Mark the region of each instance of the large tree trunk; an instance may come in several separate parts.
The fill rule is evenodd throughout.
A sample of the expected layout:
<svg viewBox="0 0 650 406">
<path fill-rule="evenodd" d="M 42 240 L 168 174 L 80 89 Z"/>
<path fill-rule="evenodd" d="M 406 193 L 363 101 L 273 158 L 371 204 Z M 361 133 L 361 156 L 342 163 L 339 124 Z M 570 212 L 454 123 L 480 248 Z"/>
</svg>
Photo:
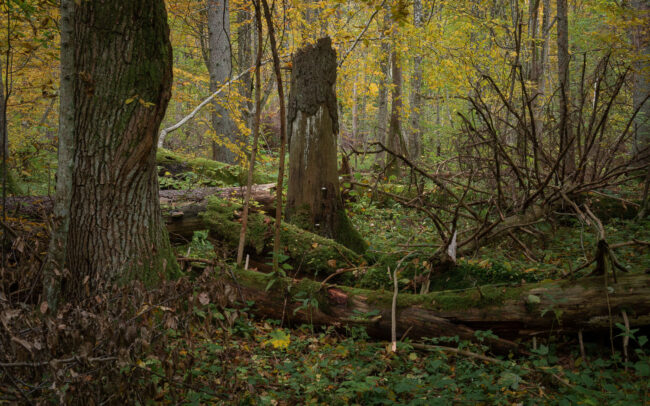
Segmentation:
<svg viewBox="0 0 650 406">
<path fill-rule="evenodd" d="M 67 268 L 71 273 L 64 282 L 64 292 L 71 298 L 85 297 L 107 282 L 138 279 L 150 284 L 177 267 L 162 218 L 158 197 L 158 185 L 155 162 L 158 130 L 170 97 L 172 77 L 172 54 L 165 6 L 162 0 L 135 0 L 129 1 L 109 0 L 101 2 L 87 1 L 76 3 L 74 11 L 75 77 L 74 97 L 75 101 L 74 117 L 76 141 L 67 253 Z"/>
<path fill-rule="evenodd" d="M 345 212 L 340 195 L 337 165 L 337 150 L 338 116 L 335 90 L 336 76 L 336 54 L 329 38 L 322 38 L 314 45 L 309 45 L 297 52 L 293 59 L 288 118 L 289 149 L 290 157 L 289 180 L 285 216 L 288 221 L 327 237 L 333 239 L 358 252 L 365 251 L 365 244 L 356 231 L 352 227 Z"/>
<path fill-rule="evenodd" d="M 410 124 L 408 145 L 409 155 L 413 160 L 417 162 L 422 152 L 422 130 L 420 121 L 421 117 L 422 101 L 421 92 L 423 76 L 422 57 L 421 50 L 419 47 L 413 59 L 413 73 L 410 94 Z M 413 7 L 413 23 L 417 33 L 419 36 L 423 23 L 422 0 L 414 0 Z"/>
<path fill-rule="evenodd" d="M 505 286 L 485 286 L 479 289 L 435 292 L 424 295 L 401 293 L 397 296 L 397 337 L 405 335 L 412 339 L 425 337 L 456 336 L 462 339 L 476 340 L 475 330 L 491 330 L 503 339 L 487 340 L 493 350 L 505 352 L 515 350 L 518 345 L 506 339 L 523 338 L 539 335 L 575 333 L 581 330 L 588 332 L 607 332 L 610 326 L 610 309 L 612 323 L 623 322 L 621 312 L 626 309 L 629 323 L 635 327 L 647 326 L 650 313 L 650 276 L 642 274 L 619 277 L 617 284 L 608 283 L 604 277 L 594 277 L 571 281 L 546 282 L 511 287 Z M 254 300 L 253 312 L 259 316 L 279 319 L 287 316 L 296 324 L 306 323 L 341 326 L 364 326 L 370 335 L 381 338 L 390 338 L 392 292 L 376 291 L 324 284 L 305 279 L 299 281 L 284 279 L 267 292 L 268 276 L 262 273 L 241 270 L 235 273 L 238 282 L 232 286 L 231 293 L 240 288 L 245 300 Z M 305 297 L 315 300 L 318 305 L 306 308 L 302 305 Z M 231 299 L 241 301 L 241 297 L 233 295 Z M 292 293 L 287 301 L 286 291 Z M 292 284 L 291 290 L 282 288 Z"/>
<path fill-rule="evenodd" d="M 215 92 L 221 85 L 229 80 L 232 70 L 230 39 L 230 19 L 228 7 L 228 0 L 207 0 L 209 60 L 208 69 L 210 76 L 210 92 Z M 213 141 L 212 148 L 212 156 L 214 160 L 231 164 L 237 162 L 236 145 L 236 127 L 227 108 L 216 99 L 212 116 L 213 128 L 220 142 Z"/>
</svg>

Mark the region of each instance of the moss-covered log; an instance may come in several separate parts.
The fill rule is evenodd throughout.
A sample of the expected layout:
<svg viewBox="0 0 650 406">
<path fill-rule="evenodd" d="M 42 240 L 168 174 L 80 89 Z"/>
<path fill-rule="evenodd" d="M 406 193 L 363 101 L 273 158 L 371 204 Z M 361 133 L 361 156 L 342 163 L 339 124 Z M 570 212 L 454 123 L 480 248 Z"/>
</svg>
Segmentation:
<svg viewBox="0 0 650 406">
<path fill-rule="evenodd" d="M 222 186 L 246 184 L 247 176 L 247 169 L 242 166 L 236 165 L 231 165 L 203 158 L 191 158 L 177 154 L 165 149 L 159 149 L 156 158 L 160 176 L 168 176 L 181 177 L 185 174 L 191 173 L 204 184 L 212 184 L 216 186 Z M 268 183 L 275 180 L 270 176 L 255 172 L 253 182 L 256 183 Z"/>
<path fill-rule="evenodd" d="M 222 199 L 242 200 L 246 189 L 245 187 L 230 187 L 228 188 L 203 188 L 191 190 L 172 190 L 160 191 L 160 201 L 168 232 L 173 243 L 183 243 L 191 240 L 194 231 L 208 228 L 200 214 L 206 211 L 208 198 L 212 196 L 217 196 Z M 272 212 L 275 207 L 275 196 L 272 191 L 276 184 L 253 185 L 251 190 L 252 210 L 257 211 Z"/>
<path fill-rule="evenodd" d="M 361 265 L 363 261 L 360 256 L 348 248 L 332 240 L 304 230 L 291 224 L 282 222 L 281 235 L 282 253 L 288 256 L 287 262 L 297 271 L 305 271 L 311 274 L 330 274 L 341 268 L 353 268 Z M 239 221 L 239 214 L 241 210 L 241 205 L 234 202 L 216 198 L 210 198 L 206 212 L 200 214 L 212 237 L 233 247 L 237 247 L 241 225 Z M 274 220 L 259 213 L 250 213 L 246 238 L 246 251 L 255 258 L 266 258 L 273 249 L 273 234 Z"/>
<path fill-rule="evenodd" d="M 608 331 L 610 324 L 609 313 L 611 308 L 612 323 L 623 322 L 621 315 L 625 309 L 631 328 L 650 325 L 650 275 L 637 274 L 619 277 L 617 284 L 606 285 L 605 277 L 593 277 L 572 281 L 555 281 L 517 286 L 485 286 L 479 289 L 435 292 L 424 295 L 400 294 L 397 299 L 397 336 L 406 334 L 412 338 L 448 336 L 458 336 L 462 339 L 475 339 L 475 330 L 491 330 L 500 337 L 508 339 L 531 337 L 540 334 L 572 333 L 581 330 L 588 332 Z M 279 279 L 269 291 L 265 290 L 271 276 L 257 272 L 240 270 L 236 272 L 237 283 L 232 283 L 232 292 L 237 292 L 236 284 L 246 300 L 255 300 L 253 311 L 261 317 L 288 318 L 296 323 L 343 326 L 365 326 L 370 335 L 383 338 L 390 337 L 392 292 L 367 290 L 334 285 L 326 285 L 306 279 L 298 280 Z M 507 351 L 517 348 L 515 343 L 502 339 L 492 339 L 489 344 L 496 350 Z M 319 305 L 308 308 L 302 306 L 305 298 L 314 299 Z M 241 298 L 232 296 L 233 301 Z"/>
</svg>

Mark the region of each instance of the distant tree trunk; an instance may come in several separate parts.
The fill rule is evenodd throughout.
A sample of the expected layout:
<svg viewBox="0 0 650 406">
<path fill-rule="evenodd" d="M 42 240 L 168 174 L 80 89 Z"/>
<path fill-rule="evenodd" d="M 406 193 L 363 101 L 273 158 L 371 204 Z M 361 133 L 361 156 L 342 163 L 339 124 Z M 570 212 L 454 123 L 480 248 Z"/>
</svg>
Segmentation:
<svg viewBox="0 0 650 406">
<path fill-rule="evenodd" d="M 61 292 L 60 282 L 66 262 L 71 202 L 72 198 L 75 145 L 75 62 L 74 31 L 75 27 L 74 16 L 74 0 L 62 0 L 60 7 L 60 72 L 59 105 L 58 156 L 58 167 L 56 179 L 56 190 L 54 202 L 53 229 L 50 240 L 48 253 L 43 271 L 44 297 L 53 313 L 57 309 Z"/>
<path fill-rule="evenodd" d="M 650 92 L 650 72 L 648 72 L 648 58 L 650 58 L 650 29 L 646 26 L 641 25 L 633 29 L 631 35 L 634 49 L 639 54 L 634 63 L 633 90 L 633 105 L 634 109 L 640 108 L 639 112 L 635 119 L 635 146 L 638 153 L 650 147 L 650 100 L 646 100 Z M 633 0 L 631 5 L 637 14 L 637 17 L 641 17 L 646 23 L 650 21 L 650 3 L 646 0 Z"/>
<path fill-rule="evenodd" d="M 559 126 L 560 146 L 560 151 L 564 150 L 571 141 L 564 159 L 564 165 L 563 176 L 573 174 L 575 170 L 575 147 L 577 140 L 572 139 L 571 123 L 570 80 L 569 69 L 570 65 L 569 44 L 568 19 L 568 11 L 567 0 L 557 0 L 557 26 L 558 66 L 558 76 L 560 87 L 560 122 Z"/>
<path fill-rule="evenodd" d="M 7 110 L 7 105 L 5 99 L 5 89 L 3 73 L 3 67 L 4 68 L 0 62 L 0 140 L 2 151 L 6 160 L 9 156 L 8 143 L 8 135 L 6 118 Z"/>
<path fill-rule="evenodd" d="M 411 114 L 410 115 L 410 124 L 408 145 L 410 157 L 416 162 L 422 153 L 422 143 L 421 114 L 422 104 L 421 91 L 423 74 L 422 61 L 422 56 L 419 48 L 413 60 L 413 73 L 411 86 L 410 101 Z M 422 0 L 414 0 L 413 7 L 413 23 L 418 33 L 423 24 Z"/>
<path fill-rule="evenodd" d="M 386 144 L 392 151 L 403 154 L 406 153 L 401 126 L 402 100 L 402 72 L 401 63 L 398 51 L 394 49 L 392 53 L 392 99 L 389 129 L 387 136 Z M 387 169 L 386 174 L 399 177 L 401 172 L 398 159 L 392 155 L 387 155 L 386 160 Z"/>
<path fill-rule="evenodd" d="M 150 284 L 177 268 L 162 218 L 158 197 L 158 184 L 155 161 L 158 131 L 171 94 L 172 72 L 172 54 L 165 6 L 162 0 L 107 0 L 74 2 L 74 132 L 76 136 L 67 253 L 67 262 L 70 275 L 64 280 L 63 291 L 70 298 L 87 297 L 108 282 L 124 282 L 134 278 Z"/>
<path fill-rule="evenodd" d="M 645 23 L 633 29 L 631 35 L 634 48 L 638 55 L 634 65 L 633 88 L 633 106 L 635 110 L 639 109 L 634 125 L 635 137 L 635 146 L 636 152 L 641 154 L 643 161 L 650 161 L 650 101 L 648 97 L 650 94 L 650 76 L 648 60 L 650 57 L 650 30 L 648 27 L 648 21 L 650 21 L 650 3 L 646 0 L 633 0 L 630 5 L 635 11 L 636 17 L 640 17 Z M 642 206 L 638 213 L 640 218 L 647 216 L 650 211 L 649 193 L 650 185 L 650 168 L 648 168 L 645 178 Z"/>
<path fill-rule="evenodd" d="M 337 136 L 339 128 L 335 88 L 337 63 L 336 56 L 329 38 L 322 38 L 314 45 L 308 45 L 297 52 L 293 59 L 288 115 L 289 152 L 290 156 L 289 179 L 285 216 L 287 220 L 304 228 L 333 239 L 358 252 L 365 250 L 365 244 L 351 225 L 343 207 L 340 195 L 337 167 Z"/>
<path fill-rule="evenodd" d="M 245 9 L 239 10 L 237 14 L 237 19 L 239 24 L 237 41 L 238 47 L 238 51 L 239 73 L 250 68 L 252 64 L 252 22 L 250 16 L 249 4 L 247 1 L 244 5 Z M 242 114 L 248 128 L 252 128 L 252 117 L 251 113 L 253 108 L 253 104 L 251 100 L 253 79 L 251 73 L 247 73 L 244 77 L 240 79 L 239 93 L 245 99 L 242 103 Z"/>
<path fill-rule="evenodd" d="M 357 88 L 357 84 L 358 74 L 353 83 L 352 106 L 352 112 L 351 110 L 352 118 L 352 142 L 356 144 L 358 140 L 358 110 L 357 103 L 358 105 L 357 99 L 358 95 Z"/>
<path fill-rule="evenodd" d="M 215 92 L 221 85 L 229 80 L 232 68 L 231 58 L 232 58 L 230 42 L 230 19 L 228 7 L 228 0 L 208 0 L 207 14 L 208 18 L 208 37 L 209 59 L 208 67 L 210 78 L 210 91 Z M 233 164 L 237 161 L 237 155 L 233 150 L 236 140 L 236 127 L 227 108 L 215 100 L 212 116 L 213 128 L 221 142 L 212 142 L 212 158 L 217 161 Z"/>
<path fill-rule="evenodd" d="M 263 51 L 262 49 L 263 43 L 263 29 L 260 5 L 259 0 L 254 3 L 255 11 L 256 32 L 257 36 L 256 45 L 255 84 L 255 107 L 252 130 L 253 135 L 252 139 L 251 152 L 249 159 L 249 164 L 247 178 L 247 190 L 245 196 L 242 217 L 242 222 L 237 254 L 237 265 L 241 267 L 246 240 L 246 234 L 248 223 L 248 216 L 253 183 L 253 177 L 258 146 L 260 128 L 261 108 L 261 63 Z"/>
<path fill-rule="evenodd" d="M 390 73 L 390 66 L 389 62 L 390 56 L 390 44 L 385 34 L 390 27 L 390 13 L 387 11 L 385 15 L 383 24 L 381 30 L 380 37 L 382 38 L 379 57 L 379 69 L 381 73 L 378 85 L 377 108 L 376 124 L 374 134 L 375 141 L 379 141 L 383 142 L 386 140 L 388 125 L 388 87 L 387 85 Z M 384 153 L 376 154 L 375 163 L 383 163 L 383 159 Z"/>
</svg>

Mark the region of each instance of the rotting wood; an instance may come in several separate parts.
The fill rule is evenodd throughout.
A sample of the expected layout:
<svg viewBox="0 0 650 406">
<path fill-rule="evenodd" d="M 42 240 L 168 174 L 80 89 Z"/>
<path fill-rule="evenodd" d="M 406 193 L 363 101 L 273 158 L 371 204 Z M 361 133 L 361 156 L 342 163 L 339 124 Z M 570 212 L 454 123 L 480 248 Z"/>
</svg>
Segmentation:
<svg viewBox="0 0 650 406">
<path fill-rule="evenodd" d="M 584 334 L 606 332 L 609 328 L 608 305 L 604 293 L 606 289 L 602 275 L 571 281 L 557 281 L 507 287 L 501 286 L 483 286 L 481 295 L 475 290 L 433 292 L 425 295 L 399 294 L 397 301 L 397 332 L 399 336 L 409 329 L 410 338 L 457 336 L 462 339 L 476 340 L 475 331 L 480 330 L 492 330 L 501 339 L 485 339 L 495 352 L 517 351 L 518 345 L 508 339 L 536 337 L 541 334 L 574 334 L 582 330 Z M 265 289 L 270 276 L 258 272 L 239 270 L 234 272 L 245 299 L 256 301 L 252 310 L 257 316 L 280 319 L 283 312 L 289 315 L 292 324 L 310 323 L 343 327 L 364 326 L 370 336 L 386 339 L 390 338 L 392 292 L 367 290 L 335 285 L 324 285 L 307 279 L 297 280 L 283 279 L 269 290 Z M 630 325 L 635 328 L 650 325 L 650 276 L 645 274 L 619 276 L 617 284 L 610 284 L 609 302 L 614 322 L 622 322 L 622 310 L 626 310 Z M 305 309 L 297 298 L 299 293 L 303 299 L 305 295 L 318 301 L 318 305 Z M 288 293 L 287 309 L 282 310 Z"/>
</svg>

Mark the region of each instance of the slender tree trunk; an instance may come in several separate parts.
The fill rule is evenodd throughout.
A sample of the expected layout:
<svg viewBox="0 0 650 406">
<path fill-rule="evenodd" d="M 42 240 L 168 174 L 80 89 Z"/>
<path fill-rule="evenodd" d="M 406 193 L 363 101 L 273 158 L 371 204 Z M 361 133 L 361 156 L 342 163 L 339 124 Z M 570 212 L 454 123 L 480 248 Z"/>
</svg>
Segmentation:
<svg viewBox="0 0 650 406">
<path fill-rule="evenodd" d="M 76 136 L 67 252 L 67 262 L 70 273 L 64 282 L 63 290 L 67 297 L 78 299 L 90 295 L 108 282 L 124 282 L 134 278 L 150 284 L 177 268 L 162 217 L 158 197 L 158 184 L 155 161 L 158 130 L 171 94 L 172 70 L 172 54 L 165 6 L 163 0 L 101 1 L 74 2 L 74 132 Z"/>
<path fill-rule="evenodd" d="M 255 108 L 253 126 L 253 137 L 251 154 L 249 160 L 249 164 L 246 195 L 245 197 L 242 218 L 242 223 L 237 255 L 237 264 L 241 266 L 244 251 L 249 209 L 253 180 L 253 176 L 258 146 L 261 111 L 261 71 L 262 49 L 263 42 L 261 13 L 259 0 L 254 3 L 255 9 L 255 18 L 257 29 L 257 50 L 255 72 Z"/>
<path fill-rule="evenodd" d="M 75 147 L 75 62 L 74 32 L 75 28 L 74 13 L 74 0 L 62 0 L 60 7 L 60 72 L 58 150 L 58 165 L 54 205 L 53 226 L 48 253 L 43 271 L 44 297 L 53 313 L 57 309 L 61 292 L 60 282 L 66 262 L 67 243 L 70 221 L 70 214 L 73 186 L 73 178 Z"/>
<path fill-rule="evenodd" d="M 262 4 L 264 15 L 266 21 L 273 60 L 273 67 L 276 79 L 280 112 L 280 138 L 279 161 L 276 195 L 276 207 L 274 233 L 273 266 L 273 272 L 279 271 L 279 259 L 281 239 L 283 188 L 285 165 L 285 156 L 287 141 L 287 133 L 285 101 L 284 90 L 280 62 L 273 23 L 271 11 L 266 0 L 260 0 Z"/>
<path fill-rule="evenodd" d="M 8 134 L 6 117 L 7 113 L 7 107 L 5 97 L 5 89 L 3 73 L 4 66 L 0 62 L 0 142 L 2 150 L 5 159 L 8 159 L 9 155 L 8 142 Z"/>
<path fill-rule="evenodd" d="M 390 66 L 389 62 L 390 56 L 390 43 L 385 33 L 390 27 L 390 14 L 387 9 L 383 22 L 380 35 L 382 39 L 380 49 L 380 53 L 378 57 L 379 61 L 379 68 L 381 75 L 378 81 L 377 112 L 376 122 L 374 134 L 375 141 L 385 141 L 387 136 L 388 122 L 388 87 L 387 85 L 390 73 Z M 375 156 L 376 163 L 383 163 L 385 154 L 381 153 Z"/>
<path fill-rule="evenodd" d="M 290 136 L 290 157 L 289 180 L 285 218 L 289 221 L 303 228 L 333 239 L 358 252 L 365 249 L 364 243 L 351 225 L 343 207 L 340 195 L 337 165 L 337 135 L 339 131 L 336 92 L 336 52 L 332 49 L 330 37 L 320 39 L 315 45 L 308 45 L 297 52 L 293 57 L 288 117 L 288 128 Z"/>
<path fill-rule="evenodd" d="M 243 5 L 245 8 L 238 11 L 237 18 L 239 24 L 237 41 L 238 47 L 238 59 L 240 72 L 250 68 L 252 64 L 252 26 L 251 15 L 248 1 Z M 240 79 L 239 86 L 239 90 L 240 96 L 244 98 L 241 104 L 241 109 L 244 121 L 246 122 L 248 128 L 252 128 L 252 117 L 251 112 L 253 108 L 253 104 L 250 100 L 252 95 L 253 78 L 250 72 Z"/>
<path fill-rule="evenodd" d="M 570 74 L 569 36 L 568 27 L 568 11 L 567 0 L 557 0 L 557 26 L 558 66 L 558 76 L 560 87 L 560 122 L 559 126 L 560 146 L 561 151 L 568 147 L 564 160 L 564 165 L 563 176 L 572 175 L 575 171 L 575 145 L 577 140 L 574 140 L 571 129 Z"/>
<path fill-rule="evenodd" d="M 634 63 L 633 88 L 633 106 L 635 110 L 639 108 L 639 112 L 635 118 L 634 128 L 635 132 L 635 145 L 637 152 L 643 152 L 646 148 L 650 148 L 650 100 L 646 100 L 650 92 L 650 72 L 648 72 L 650 53 L 650 29 L 646 26 L 641 25 L 633 29 L 631 35 L 634 49 L 638 55 Z M 645 0 L 633 0 L 631 5 L 637 15 L 636 16 L 646 23 L 650 22 L 650 3 Z M 650 158 L 650 150 L 645 152 Z"/>
<path fill-rule="evenodd" d="M 633 108 L 639 111 L 634 121 L 635 141 L 635 149 L 640 155 L 642 162 L 650 161 L 650 98 L 650 75 L 648 61 L 650 57 L 650 30 L 648 26 L 650 19 L 650 3 L 645 0 L 633 0 L 630 5 L 635 11 L 636 17 L 641 19 L 644 23 L 632 30 L 631 36 L 633 45 L 638 55 L 634 64 L 633 87 Z M 640 219 L 646 217 L 650 211 L 649 191 L 650 187 L 650 168 L 648 168 L 645 178 L 642 199 L 642 205 L 638 215 Z"/>
<path fill-rule="evenodd" d="M 358 140 L 358 104 L 357 99 L 358 95 L 357 88 L 357 84 L 358 74 L 355 78 L 353 85 L 352 104 L 352 112 L 351 110 L 352 118 L 352 142 L 356 144 Z"/>
<path fill-rule="evenodd" d="M 230 17 L 228 8 L 229 0 L 207 0 L 209 61 L 208 68 L 210 76 L 210 91 L 215 92 L 221 85 L 229 80 L 232 69 L 232 56 L 230 42 Z M 236 132 L 237 130 L 228 110 L 219 100 L 215 100 L 212 116 L 213 128 L 220 142 L 212 142 L 212 158 L 217 161 L 233 164 L 237 161 Z"/>
<path fill-rule="evenodd" d="M 413 60 L 413 74 L 411 86 L 410 101 L 411 114 L 410 115 L 410 123 L 408 147 L 410 157 L 416 162 L 422 153 L 422 142 L 421 115 L 422 103 L 421 92 L 423 73 L 421 52 L 419 46 Z M 419 34 L 423 24 L 422 0 L 414 0 L 413 7 L 413 23 L 417 33 Z"/>
<path fill-rule="evenodd" d="M 386 144 L 391 150 L 404 155 L 406 152 L 401 126 L 402 100 L 402 71 L 400 57 L 397 50 L 393 50 L 392 55 L 392 99 L 390 121 Z M 392 155 L 388 155 L 386 163 L 387 167 L 386 175 L 395 175 L 399 178 L 401 171 L 399 166 L 400 162 Z"/>
</svg>

